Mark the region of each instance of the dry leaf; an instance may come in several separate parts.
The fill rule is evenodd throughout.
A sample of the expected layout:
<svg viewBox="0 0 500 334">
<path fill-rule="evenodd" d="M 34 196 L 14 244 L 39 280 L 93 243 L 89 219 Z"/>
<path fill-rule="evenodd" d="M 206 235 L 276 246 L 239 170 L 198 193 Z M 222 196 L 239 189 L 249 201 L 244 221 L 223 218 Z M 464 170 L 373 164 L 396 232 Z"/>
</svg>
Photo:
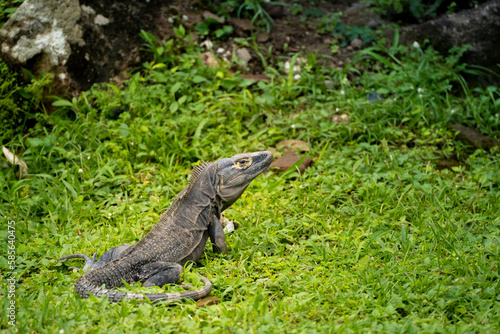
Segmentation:
<svg viewBox="0 0 500 334">
<path fill-rule="evenodd" d="M 25 178 L 28 174 L 28 167 L 25 162 L 20 159 L 4 146 L 2 147 L 4 155 L 7 159 L 12 165 L 17 165 L 21 167 L 21 176 Z"/>
<path fill-rule="evenodd" d="M 216 58 L 211 52 L 208 51 L 201 54 L 201 57 L 204 64 L 209 67 L 213 67 L 215 68 L 219 66 L 218 62 Z"/>
</svg>

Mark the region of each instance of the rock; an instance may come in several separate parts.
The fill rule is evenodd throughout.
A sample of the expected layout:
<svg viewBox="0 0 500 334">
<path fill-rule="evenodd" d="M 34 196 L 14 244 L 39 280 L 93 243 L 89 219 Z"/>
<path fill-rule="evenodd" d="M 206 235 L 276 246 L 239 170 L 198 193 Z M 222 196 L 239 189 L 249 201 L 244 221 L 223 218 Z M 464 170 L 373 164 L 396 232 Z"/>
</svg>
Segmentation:
<svg viewBox="0 0 500 334">
<path fill-rule="evenodd" d="M 184 25 L 189 28 L 193 28 L 198 24 L 202 22 L 203 20 L 202 16 L 199 14 L 186 12 L 183 16 L 182 20 L 183 25 Z"/>
<path fill-rule="evenodd" d="M 338 124 L 345 124 L 349 123 L 349 117 L 347 114 L 344 114 L 340 115 L 332 115 L 331 118 L 331 122 L 334 122 Z"/>
<path fill-rule="evenodd" d="M 356 38 L 350 43 L 350 47 L 351 46 L 355 49 L 359 49 L 363 46 L 363 42 L 360 38 Z"/>
<path fill-rule="evenodd" d="M 494 147 L 499 145 L 498 141 L 490 137 L 481 134 L 476 130 L 466 126 L 459 124 L 450 125 L 451 129 L 458 131 L 457 138 L 463 142 L 471 145 L 477 149 L 477 148 L 488 150 Z"/>
<path fill-rule="evenodd" d="M 297 57 L 296 56 L 295 61 L 293 68 L 293 73 L 300 73 L 301 71 L 301 65 L 306 64 L 307 62 L 307 60 L 305 58 L 301 57 Z M 291 65 L 291 60 L 286 60 L 284 64 L 283 65 L 285 72 L 288 73 L 290 69 Z"/>
<path fill-rule="evenodd" d="M 220 303 L 220 299 L 218 297 L 214 296 L 207 296 L 209 297 L 201 298 L 203 299 L 197 301 L 197 306 L 202 308 L 205 307 L 218 304 Z"/>
<path fill-rule="evenodd" d="M 172 29 L 166 26 L 170 1 L 152 0 L 148 2 L 133 2 L 114 0 L 104 2 L 95 0 L 26 0 L 0 29 L 0 57 L 14 70 L 25 68 L 37 76 L 44 72 L 54 74 L 52 90 L 53 95 L 78 95 L 81 91 L 89 89 L 95 82 L 106 82 L 133 68 L 141 66 L 140 47 L 144 42 L 139 35 L 141 30 L 148 31 L 160 38 L 170 35 Z"/>
<path fill-rule="evenodd" d="M 225 19 L 214 14 L 208 11 L 204 11 L 202 14 L 202 17 L 205 19 L 209 18 L 213 19 L 222 24 L 226 23 L 225 22 Z"/>
<path fill-rule="evenodd" d="M 263 2 L 262 1 L 261 5 L 264 10 L 274 19 L 282 18 L 289 14 L 288 11 L 288 7 L 278 4 L 274 4 Z"/>
<path fill-rule="evenodd" d="M 285 140 L 280 142 L 276 144 L 276 148 L 281 151 L 285 150 L 286 151 L 293 151 L 308 152 L 310 151 L 308 143 L 304 141 L 292 139 L 288 139 L 290 140 Z"/>
<path fill-rule="evenodd" d="M 238 59 L 246 65 L 252 58 L 252 57 L 248 49 L 246 48 L 238 48 L 235 52 L 236 55 Z"/>
<path fill-rule="evenodd" d="M 277 173 L 285 172 L 285 171 L 302 158 L 302 156 L 292 151 L 286 151 L 285 154 L 276 160 L 271 164 L 269 169 Z M 314 164 L 311 158 L 307 157 L 298 167 L 298 168 L 301 173 L 305 171 L 305 169 L 310 167 Z"/>
<path fill-rule="evenodd" d="M 472 9 L 461 11 L 455 14 L 445 15 L 412 27 L 409 31 L 405 32 L 410 36 L 405 36 L 405 40 L 411 43 L 411 39 L 423 42 L 426 38 L 439 52 L 448 52 L 449 49 L 456 45 L 470 44 L 471 48 L 465 52 L 462 60 L 469 64 L 475 64 L 495 68 L 500 58 L 500 0 L 491 0 Z"/>
<path fill-rule="evenodd" d="M 35 56 L 41 54 L 48 70 L 53 67 L 67 64 L 71 52 L 71 44 L 84 46 L 83 31 L 77 23 L 82 13 L 78 0 L 69 0 L 62 3 L 55 0 L 47 1 L 27 0 L 16 11 L 0 30 L 0 37 L 2 57 L 13 63 L 24 64 Z"/>
<path fill-rule="evenodd" d="M 240 29 L 244 31 L 251 31 L 253 28 L 253 26 L 250 19 L 241 19 L 232 17 L 228 19 L 228 22 L 236 28 Z"/>
<path fill-rule="evenodd" d="M 105 26 L 109 24 L 110 22 L 110 20 L 102 15 L 100 14 L 99 14 L 95 16 L 94 20 L 94 24 L 102 26 Z"/>
<path fill-rule="evenodd" d="M 256 38 L 257 42 L 262 43 L 264 43 L 268 41 L 270 36 L 268 33 L 262 32 L 258 34 Z"/>
<path fill-rule="evenodd" d="M 384 99 L 380 94 L 375 91 L 371 91 L 368 95 L 368 101 L 371 103 L 376 103 L 382 101 L 384 101 Z"/>
<path fill-rule="evenodd" d="M 377 14 L 372 11 L 368 11 L 369 5 L 370 4 L 357 2 L 342 12 L 342 22 L 349 26 L 355 26 L 366 27 L 372 29 L 376 28 L 386 22 L 380 18 Z"/>
</svg>

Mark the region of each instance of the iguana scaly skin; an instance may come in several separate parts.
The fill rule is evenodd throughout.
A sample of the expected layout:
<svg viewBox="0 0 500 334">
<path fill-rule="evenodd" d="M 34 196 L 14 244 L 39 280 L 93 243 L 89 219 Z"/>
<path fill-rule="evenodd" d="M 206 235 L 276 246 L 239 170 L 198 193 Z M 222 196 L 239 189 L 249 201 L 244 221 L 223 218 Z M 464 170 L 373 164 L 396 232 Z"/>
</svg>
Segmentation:
<svg viewBox="0 0 500 334">
<path fill-rule="evenodd" d="M 76 292 L 86 299 L 90 293 L 98 297 L 107 295 L 110 301 L 116 302 L 125 299 L 142 299 L 146 297 L 153 301 L 167 301 L 183 299 L 199 299 L 207 295 L 211 289 L 211 283 L 207 278 L 200 276 L 205 286 L 200 289 L 178 293 L 129 293 L 111 290 L 110 289 L 124 285 L 123 281 L 130 283 L 141 281 L 143 287 L 160 286 L 178 281 L 184 265 L 188 261 L 198 261 L 203 253 L 206 242 L 209 236 L 218 252 L 228 254 L 222 226 L 220 222 L 221 213 L 238 199 L 252 180 L 269 167 L 272 160 L 272 153 L 265 151 L 252 153 L 240 154 L 212 163 L 203 163 L 194 168 L 189 184 L 184 188 L 158 222 L 145 237 L 133 246 L 125 245 L 115 247 L 105 252 L 98 261 L 83 254 L 75 254 L 63 257 L 59 261 L 71 258 L 83 258 L 87 261 L 84 270 L 90 270 L 78 279 L 75 285 Z"/>
</svg>

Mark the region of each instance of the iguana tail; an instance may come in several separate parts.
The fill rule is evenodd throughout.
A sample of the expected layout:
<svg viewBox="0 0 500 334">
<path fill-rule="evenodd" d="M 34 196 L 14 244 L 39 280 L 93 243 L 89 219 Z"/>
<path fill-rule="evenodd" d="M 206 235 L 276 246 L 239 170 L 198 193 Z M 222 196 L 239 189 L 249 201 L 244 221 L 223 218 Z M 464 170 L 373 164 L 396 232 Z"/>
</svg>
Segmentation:
<svg viewBox="0 0 500 334">
<path fill-rule="evenodd" d="M 211 291 L 212 283 L 206 277 L 199 275 L 199 276 L 205 285 L 200 289 L 176 293 L 130 293 L 111 290 L 104 288 L 102 288 L 88 277 L 90 275 L 83 275 L 76 281 L 75 288 L 76 292 L 83 298 L 88 298 L 92 294 L 97 297 L 108 296 L 109 301 L 114 302 L 118 302 L 123 299 L 130 300 L 143 300 L 147 297 L 150 301 L 157 302 L 172 302 L 187 299 L 197 300 L 203 298 Z"/>
</svg>

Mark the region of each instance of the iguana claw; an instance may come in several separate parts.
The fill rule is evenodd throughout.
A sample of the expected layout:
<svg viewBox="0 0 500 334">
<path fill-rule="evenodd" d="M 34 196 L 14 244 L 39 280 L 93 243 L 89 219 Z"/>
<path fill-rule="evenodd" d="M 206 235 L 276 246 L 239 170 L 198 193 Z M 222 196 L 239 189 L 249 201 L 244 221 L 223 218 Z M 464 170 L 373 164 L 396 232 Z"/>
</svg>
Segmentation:
<svg viewBox="0 0 500 334">
<path fill-rule="evenodd" d="M 74 254 L 62 257 L 57 260 L 59 261 L 63 261 L 69 259 L 77 258 L 81 258 L 85 260 L 86 262 L 83 268 L 83 271 L 86 272 L 90 271 L 95 264 L 96 263 L 96 259 L 97 253 L 94 253 L 92 257 L 93 258 L 91 258 L 84 254 Z M 68 270 L 79 269 L 78 267 L 69 267 Z"/>
</svg>

